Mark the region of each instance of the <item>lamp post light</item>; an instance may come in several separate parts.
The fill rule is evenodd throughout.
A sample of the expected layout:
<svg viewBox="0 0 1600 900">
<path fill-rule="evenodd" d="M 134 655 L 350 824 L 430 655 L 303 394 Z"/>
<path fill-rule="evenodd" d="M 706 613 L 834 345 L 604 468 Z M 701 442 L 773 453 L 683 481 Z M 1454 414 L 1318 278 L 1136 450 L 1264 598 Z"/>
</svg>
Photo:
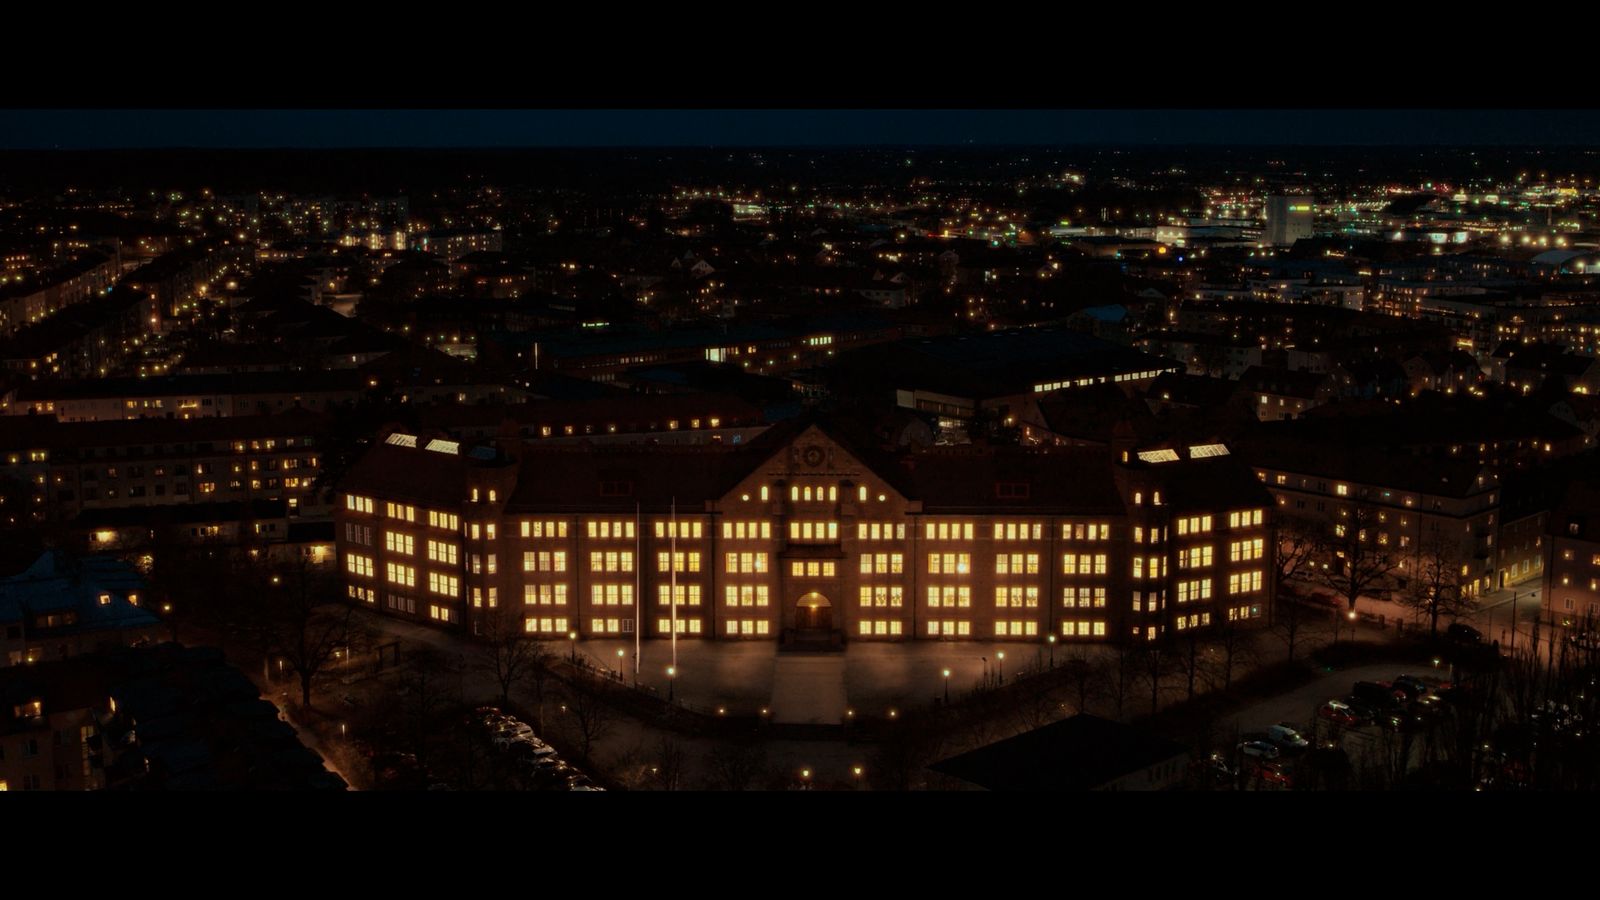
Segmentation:
<svg viewBox="0 0 1600 900">
<path fill-rule="evenodd" d="M 625 651 L 619 648 L 616 653 L 618 660 L 617 669 L 617 673 L 619 681 L 623 681 L 622 666 L 625 655 Z"/>
<path fill-rule="evenodd" d="M 666 672 L 669 682 L 669 704 L 675 703 L 675 680 L 676 670 L 675 666 L 668 666 Z"/>
<path fill-rule="evenodd" d="M 944 682 L 944 703 L 948 706 L 949 698 L 949 679 L 951 675 L 951 671 L 948 667 L 942 670 Z"/>
<path fill-rule="evenodd" d="M 802 790 L 810 790 L 810 785 L 809 781 L 811 774 L 810 768 L 804 768 L 800 771 Z"/>
<path fill-rule="evenodd" d="M 1356 627 L 1357 613 L 1353 609 L 1347 613 L 1347 617 L 1351 624 L 1352 634 L 1351 640 L 1353 644 L 1357 640 Z"/>
<path fill-rule="evenodd" d="M 576 631 L 569 631 L 569 639 L 571 651 L 571 660 L 573 665 L 576 665 L 576 642 L 578 635 Z"/>
<path fill-rule="evenodd" d="M 855 783 L 855 789 L 859 792 L 861 783 L 861 778 L 863 771 L 863 766 L 857 765 L 852 767 L 852 772 Z"/>
<path fill-rule="evenodd" d="M 1004 682 L 1003 663 L 1006 654 L 1002 651 L 1001 651 L 997 653 L 998 667 L 998 681 L 1002 686 Z"/>
<path fill-rule="evenodd" d="M 1054 649 L 1057 639 L 1054 634 L 1047 635 L 1047 642 L 1049 646 L 1050 660 L 1050 666 L 1052 670 L 1054 667 Z"/>
</svg>

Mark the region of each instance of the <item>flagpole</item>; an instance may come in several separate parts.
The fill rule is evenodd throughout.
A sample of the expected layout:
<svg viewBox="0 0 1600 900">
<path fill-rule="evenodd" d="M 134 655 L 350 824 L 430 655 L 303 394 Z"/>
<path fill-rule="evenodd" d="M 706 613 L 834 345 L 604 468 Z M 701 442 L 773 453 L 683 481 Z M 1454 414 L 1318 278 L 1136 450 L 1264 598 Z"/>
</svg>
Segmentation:
<svg viewBox="0 0 1600 900">
<path fill-rule="evenodd" d="M 635 645 L 633 658 L 634 666 L 634 682 L 637 687 L 640 659 L 640 644 L 644 615 L 645 599 L 642 592 L 642 570 L 645 564 L 642 554 L 642 505 L 636 500 L 636 563 L 635 567 L 636 579 L 636 596 L 635 609 L 636 619 L 634 631 L 635 637 Z"/>
<path fill-rule="evenodd" d="M 677 639 L 677 617 L 676 612 L 678 601 L 676 576 L 677 534 L 676 505 L 674 496 L 672 500 L 671 513 L 671 549 L 669 559 L 671 615 L 671 644 L 672 666 L 676 671 L 677 663 L 676 647 Z"/>
</svg>

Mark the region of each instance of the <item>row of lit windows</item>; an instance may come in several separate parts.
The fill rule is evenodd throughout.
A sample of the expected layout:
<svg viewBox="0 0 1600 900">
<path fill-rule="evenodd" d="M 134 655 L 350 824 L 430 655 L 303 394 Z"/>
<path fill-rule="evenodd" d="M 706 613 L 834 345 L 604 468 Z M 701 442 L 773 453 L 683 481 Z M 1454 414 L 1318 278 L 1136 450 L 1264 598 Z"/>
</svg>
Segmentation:
<svg viewBox="0 0 1600 900">
<path fill-rule="evenodd" d="M 905 523 L 873 523 L 857 523 L 857 540 L 905 540 Z"/>
<path fill-rule="evenodd" d="M 472 590 L 472 603 L 474 607 L 482 608 L 485 604 L 485 591 L 481 588 L 474 587 Z M 489 608 L 497 608 L 497 603 L 498 589 L 490 586 L 487 590 L 487 604 Z"/>
<path fill-rule="evenodd" d="M 697 618 L 683 618 L 676 621 L 678 634 L 700 634 L 702 630 L 702 621 Z M 658 619 L 657 631 L 670 634 L 672 630 L 673 620 L 669 619 Z"/>
<path fill-rule="evenodd" d="M 677 606 L 701 606 L 701 585 L 696 585 L 676 585 Z M 669 605 L 672 593 L 672 585 L 659 585 L 658 590 L 658 604 L 663 605 Z"/>
<path fill-rule="evenodd" d="M 758 620 L 726 620 L 726 633 L 730 635 L 768 635 L 770 631 L 770 623 L 764 619 Z"/>
<path fill-rule="evenodd" d="M 592 618 L 591 623 L 591 634 L 609 634 L 632 633 L 633 619 L 603 618 Z"/>
<path fill-rule="evenodd" d="M 377 595 L 375 589 L 353 585 L 348 585 L 348 595 L 353 599 L 361 600 L 370 603 L 376 603 Z"/>
<path fill-rule="evenodd" d="M 1083 621 L 1075 622 L 1067 621 L 1061 623 L 1062 635 L 1066 637 L 1103 637 L 1106 633 L 1106 623 L 1102 621 Z"/>
<path fill-rule="evenodd" d="M 459 518 L 457 514 L 434 510 L 428 510 L 428 525 L 432 527 L 454 531 L 459 531 Z"/>
<path fill-rule="evenodd" d="M 1160 527 L 1152 527 L 1147 530 L 1144 527 L 1138 526 L 1133 527 L 1133 542 L 1136 544 L 1146 543 L 1147 535 L 1149 544 L 1158 544 L 1163 540 L 1165 529 Z"/>
<path fill-rule="evenodd" d="M 1103 587 L 1069 587 L 1063 589 L 1063 605 L 1067 608 L 1102 608 L 1106 606 L 1107 589 Z"/>
<path fill-rule="evenodd" d="M 814 489 L 810 486 L 790 486 L 791 502 L 806 501 L 821 501 L 826 500 L 832 502 L 838 500 L 838 489 L 835 484 L 824 489 L 820 486 Z M 860 490 L 860 498 L 865 500 L 865 489 L 863 486 Z"/>
<path fill-rule="evenodd" d="M 488 554 L 486 558 L 487 560 L 487 566 L 485 567 L 485 558 L 473 553 L 469 558 L 469 568 L 475 574 L 483 574 L 486 570 L 488 574 L 495 574 L 497 571 L 497 558 L 495 554 Z"/>
<path fill-rule="evenodd" d="M 1021 621 L 998 621 L 994 622 L 995 636 L 1000 637 L 1011 637 L 1036 636 L 1038 632 L 1038 626 L 1037 622 L 1029 620 Z"/>
<path fill-rule="evenodd" d="M 591 585 L 591 605 L 624 606 L 633 605 L 633 585 L 628 584 Z"/>
<path fill-rule="evenodd" d="M 861 636 L 899 636 L 903 634 L 903 623 L 898 620 L 859 620 L 858 625 L 858 631 Z"/>
<path fill-rule="evenodd" d="M 929 540 L 974 540 L 975 528 L 973 522 L 926 522 L 925 527 L 925 538 Z"/>
<path fill-rule="evenodd" d="M 725 559 L 725 571 L 732 573 L 766 573 L 768 569 L 768 553 L 751 553 L 727 553 Z"/>
<path fill-rule="evenodd" d="M 370 557 L 354 554 L 346 554 L 347 571 L 352 574 L 367 577 L 374 576 L 374 560 Z"/>
<path fill-rule="evenodd" d="M 1013 541 L 1018 540 L 1042 540 L 1043 523 L 1020 523 L 1012 522 L 1004 523 L 996 522 L 993 526 L 993 540 Z"/>
<path fill-rule="evenodd" d="M 385 532 L 385 548 L 390 552 L 406 555 L 412 555 L 414 551 L 414 540 L 412 536 L 390 532 Z"/>
<path fill-rule="evenodd" d="M 429 611 L 430 617 L 434 620 L 451 624 L 459 623 L 459 615 L 456 610 L 436 605 L 429 605 Z"/>
<path fill-rule="evenodd" d="M 634 568 L 634 558 L 632 551 L 609 551 L 607 552 L 594 552 L 590 554 L 590 572 L 632 572 Z"/>
<path fill-rule="evenodd" d="M 668 552 L 659 552 L 657 571 L 664 572 L 674 570 L 678 572 L 692 572 L 697 573 L 701 571 L 701 552 L 679 552 L 675 554 Z"/>
<path fill-rule="evenodd" d="M 1228 613 L 1229 621 L 1237 621 L 1260 617 L 1261 613 L 1261 606 L 1247 606 L 1245 607 L 1229 608 Z"/>
<path fill-rule="evenodd" d="M 789 521 L 789 539 L 794 540 L 838 540 L 838 522 Z"/>
<path fill-rule="evenodd" d="M 932 636 L 971 636 L 971 622 L 964 620 L 939 620 L 927 622 L 927 635 Z"/>
<path fill-rule="evenodd" d="M 480 525 L 480 523 L 471 523 L 469 526 L 469 537 L 473 540 L 478 540 L 482 537 L 492 541 L 496 539 L 497 527 L 495 523 L 488 523 Z"/>
<path fill-rule="evenodd" d="M 899 586 L 883 586 L 863 586 L 859 588 L 859 596 L 861 607 L 901 607 L 903 603 L 903 589 Z"/>
<path fill-rule="evenodd" d="M 415 568 L 392 563 L 387 563 L 387 580 L 392 583 L 411 587 L 415 587 Z"/>
<path fill-rule="evenodd" d="M 567 572 L 567 553 L 563 551 L 525 551 L 523 555 L 523 571 L 558 572 Z"/>
<path fill-rule="evenodd" d="M 996 606 L 1001 608 L 1008 607 L 1018 607 L 1037 608 L 1039 600 L 1039 589 L 1035 586 L 1002 586 L 996 588 Z"/>
<path fill-rule="evenodd" d="M 664 538 L 702 539 L 703 535 L 703 523 L 699 521 L 681 522 L 669 522 L 656 521 L 654 525 L 654 534 L 657 539 Z"/>
<path fill-rule="evenodd" d="M 1039 570 L 1039 554 L 998 554 L 996 558 L 996 564 L 995 573 L 1000 575 L 1013 574 L 1037 574 Z"/>
<path fill-rule="evenodd" d="M 1064 554 L 1062 560 L 1062 574 L 1107 574 L 1108 556 L 1104 554 Z"/>
<path fill-rule="evenodd" d="M 430 561 L 452 564 L 456 564 L 458 560 L 458 549 L 456 545 L 435 541 L 430 539 L 427 543 L 428 557 Z"/>
<path fill-rule="evenodd" d="M 888 554 L 884 553 L 872 554 L 861 554 L 859 571 L 863 574 L 903 574 L 903 555 L 898 553 Z"/>
<path fill-rule="evenodd" d="M 835 577 L 837 573 L 835 561 L 819 561 L 815 560 L 807 561 L 796 560 L 791 562 L 790 574 L 795 577 L 823 577 L 828 578 Z"/>
<path fill-rule="evenodd" d="M 1262 573 L 1257 571 L 1242 573 L 1236 573 L 1229 576 L 1229 594 L 1237 594 L 1257 591 L 1261 590 L 1262 580 Z"/>
<path fill-rule="evenodd" d="M 621 538 L 634 539 L 636 534 L 633 521 L 622 520 L 620 521 L 591 521 L 587 523 L 587 537 L 604 539 Z"/>
<path fill-rule="evenodd" d="M 771 523 L 766 521 L 723 522 L 723 539 L 738 540 L 771 539 Z"/>
<path fill-rule="evenodd" d="M 1212 515 L 1179 518 L 1176 523 L 1178 536 L 1182 536 L 1194 533 L 1208 533 L 1212 531 Z"/>
<path fill-rule="evenodd" d="M 522 521 L 521 526 L 521 537 L 526 538 L 568 538 L 568 523 L 564 521 Z"/>
<path fill-rule="evenodd" d="M 568 586 L 564 584 L 541 584 L 539 585 L 525 585 L 524 599 L 525 605 L 566 605 Z"/>
<path fill-rule="evenodd" d="M 964 553 L 949 553 L 939 554 L 928 554 L 929 566 L 928 570 L 930 574 L 968 574 L 970 570 L 970 554 Z"/>
<path fill-rule="evenodd" d="M 400 520 L 408 522 L 415 522 L 416 507 L 410 505 L 400 504 L 389 502 L 386 505 L 386 515 L 388 518 Z"/>
<path fill-rule="evenodd" d="M 1185 630 L 1190 628 L 1210 626 L 1211 620 L 1211 614 L 1208 612 L 1183 616 L 1181 615 L 1176 618 L 1176 628 L 1179 630 Z"/>
<path fill-rule="evenodd" d="M 346 506 L 347 510 L 371 514 L 374 509 L 374 502 L 372 498 L 353 495 L 346 495 Z"/>
<path fill-rule="evenodd" d="M 453 598 L 459 595 L 459 581 L 456 577 L 435 572 L 429 572 L 429 588 L 431 592 Z"/>
<path fill-rule="evenodd" d="M 1178 553 L 1178 568 L 1182 569 L 1207 567 L 1213 564 L 1213 548 L 1209 545 L 1200 547 L 1195 547 L 1182 550 Z"/>
<path fill-rule="evenodd" d="M 1109 524 L 1099 523 L 1078 523 L 1074 524 L 1062 524 L 1062 540 L 1077 540 L 1102 541 L 1110 539 Z"/>
<path fill-rule="evenodd" d="M 1236 562 L 1260 559 L 1264 557 L 1264 539 L 1259 539 L 1231 542 L 1229 546 L 1230 561 Z"/>
<path fill-rule="evenodd" d="M 767 585 L 727 585 L 725 589 L 725 601 L 728 606 L 748 606 L 765 607 L 769 605 L 769 590 Z"/>
<path fill-rule="evenodd" d="M 1142 557 L 1134 557 L 1132 561 L 1133 565 L 1133 578 L 1148 578 L 1157 579 L 1163 577 L 1165 570 L 1165 560 L 1161 557 L 1151 557 L 1147 559 Z"/>
<path fill-rule="evenodd" d="M 1262 525 L 1263 521 L 1263 509 L 1232 512 L 1229 515 L 1229 528 L 1237 528 Z"/>
<path fill-rule="evenodd" d="M 1177 586 L 1177 601 L 1179 604 L 1209 599 L 1212 595 L 1212 582 L 1209 578 L 1204 580 L 1179 582 Z"/>
<path fill-rule="evenodd" d="M 563 617 L 542 617 L 540 618 L 526 618 L 525 623 L 525 630 L 530 633 L 563 634 L 568 632 L 568 619 Z"/>
<path fill-rule="evenodd" d="M 971 607 L 971 594 L 970 587 L 963 585 L 945 585 L 943 586 L 929 586 L 927 590 L 928 606 L 933 607 Z"/>
</svg>

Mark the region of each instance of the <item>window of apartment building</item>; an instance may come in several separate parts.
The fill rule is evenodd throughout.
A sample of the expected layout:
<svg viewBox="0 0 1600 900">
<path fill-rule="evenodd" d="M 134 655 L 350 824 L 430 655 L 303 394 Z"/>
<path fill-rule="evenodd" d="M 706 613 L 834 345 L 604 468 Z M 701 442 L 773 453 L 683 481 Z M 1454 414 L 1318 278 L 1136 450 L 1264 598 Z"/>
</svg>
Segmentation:
<svg viewBox="0 0 1600 900">
<path fill-rule="evenodd" d="M 956 607 L 965 608 L 971 606 L 971 596 L 970 587 L 965 585 L 944 585 L 942 586 L 928 586 L 927 591 L 928 606 L 933 607 Z"/>
<path fill-rule="evenodd" d="M 592 552 L 590 571 L 595 572 L 632 572 L 634 564 L 633 553 L 629 551 L 607 551 L 603 552 Z"/>
<path fill-rule="evenodd" d="M 698 521 L 677 523 L 657 521 L 654 525 L 654 536 L 659 539 L 670 539 L 674 537 L 681 539 L 699 539 L 703 537 L 703 523 Z"/>
<path fill-rule="evenodd" d="M 905 540 L 905 523 L 875 523 L 858 523 L 857 530 L 857 540 Z"/>
<path fill-rule="evenodd" d="M 1177 519 L 1177 532 L 1179 536 L 1200 533 L 1209 533 L 1212 529 L 1212 517 L 1208 515 L 1181 518 Z"/>
<path fill-rule="evenodd" d="M 1037 586 L 1028 586 L 1012 585 L 1010 586 L 998 586 L 995 590 L 995 600 L 997 608 L 1015 607 L 1020 608 L 1038 608 L 1039 590 Z"/>
<path fill-rule="evenodd" d="M 970 554 L 964 553 L 931 553 L 928 557 L 930 574 L 959 574 L 964 575 L 970 573 Z"/>
<path fill-rule="evenodd" d="M 903 592 L 901 586 L 890 586 L 879 585 L 875 586 L 860 586 L 859 591 L 859 599 L 862 607 L 892 607 L 897 608 L 903 606 Z"/>
<path fill-rule="evenodd" d="M 1062 558 L 1062 573 L 1068 575 L 1107 574 L 1108 554 L 1064 554 Z"/>
<path fill-rule="evenodd" d="M 1068 587 L 1063 589 L 1063 605 L 1067 608 L 1104 608 L 1106 604 L 1107 591 L 1106 587 Z"/>
<path fill-rule="evenodd" d="M 723 522 L 723 538 L 727 540 L 742 540 L 771 539 L 771 523 L 766 521 Z"/>
<path fill-rule="evenodd" d="M 1257 591 L 1261 589 L 1262 575 L 1260 571 L 1244 572 L 1229 575 L 1229 594 L 1237 594 Z"/>
<path fill-rule="evenodd" d="M 591 605 L 603 606 L 633 605 L 633 585 L 628 584 L 591 585 Z"/>
<path fill-rule="evenodd" d="M 676 589 L 677 606 L 701 606 L 701 586 L 697 584 L 692 585 L 678 585 Z M 672 585 L 658 585 L 658 605 L 669 605 L 672 592 Z"/>
<path fill-rule="evenodd" d="M 725 557 L 725 571 L 729 573 L 751 574 L 756 573 L 766 573 L 768 569 L 768 554 L 763 552 L 757 553 L 746 552 L 742 553 L 727 553 Z"/>
<path fill-rule="evenodd" d="M 973 540 L 975 533 L 974 522 L 926 522 L 925 527 L 925 538 L 929 540 Z"/>
<path fill-rule="evenodd" d="M 903 555 L 898 553 L 865 553 L 860 555 L 860 565 L 859 570 L 861 574 L 903 574 Z"/>
<path fill-rule="evenodd" d="M 995 573 L 1000 575 L 1017 574 L 1037 574 L 1039 570 L 1039 554 L 997 554 L 995 564 Z"/>
<path fill-rule="evenodd" d="M 405 555 L 412 555 L 414 550 L 414 540 L 412 536 L 400 534 L 393 532 L 385 532 L 385 546 L 387 551 Z"/>
<path fill-rule="evenodd" d="M 668 552 L 658 552 L 658 572 L 669 572 L 669 557 L 672 557 L 670 569 L 680 573 L 685 572 L 697 573 L 701 571 L 701 552 L 679 552 L 675 554 Z"/>
<path fill-rule="evenodd" d="M 565 605 L 567 601 L 568 587 L 565 583 L 549 584 L 525 585 L 524 592 L 524 599 L 525 605 Z"/>
<path fill-rule="evenodd" d="M 1188 548 L 1179 552 L 1178 561 L 1180 569 L 1207 567 L 1212 565 L 1212 547 L 1208 545 L 1199 547 Z"/>
<path fill-rule="evenodd" d="M 858 634 L 863 637 L 870 636 L 876 637 L 885 636 L 901 636 L 903 632 L 903 623 L 899 620 L 860 620 L 858 624 Z"/>
<path fill-rule="evenodd" d="M 372 577 L 374 570 L 374 560 L 370 557 L 363 556 L 358 554 L 346 554 L 347 571 L 352 574 L 367 577 Z"/>
<path fill-rule="evenodd" d="M 725 586 L 725 602 L 727 606 L 758 607 L 764 607 L 769 605 L 769 594 L 767 585 L 747 585 L 731 585 Z"/>
<path fill-rule="evenodd" d="M 1245 561 L 1259 559 L 1264 556 L 1264 539 L 1249 540 L 1230 542 L 1229 547 L 1229 558 L 1231 562 Z"/>
</svg>

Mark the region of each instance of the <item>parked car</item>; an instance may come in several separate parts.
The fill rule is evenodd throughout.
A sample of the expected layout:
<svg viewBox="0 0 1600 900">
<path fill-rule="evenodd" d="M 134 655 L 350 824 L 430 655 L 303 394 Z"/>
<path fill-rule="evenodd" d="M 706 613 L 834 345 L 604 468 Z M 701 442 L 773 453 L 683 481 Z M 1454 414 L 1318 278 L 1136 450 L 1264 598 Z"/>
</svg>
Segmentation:
<svg viewBox="0 0 1600 900">
<path fill-rule="evenodd" d="M 1434 686 L 1418 677 L 1407 674 L 1398 676 L 1391 682 L 1394 687 L 1404 692 L 1409 699 L 1414 700 L 1422 696 L 1433 693 Z"/>
<path fill-rule="evenodd" d="M 1283 724 L 1271 726 L 1267 730 L 1267 741 L 1274 745 L 1284 752 L 1298 752 L 1309 748 L 1309 741 L 1294 728 Z"/>
<path fill-rule="evenodd" d="M 1407 699 L 1406 693 L 1389 682 L 1357 682 L 1353 685 L 1352 696 L 1362 700 L 1382 711 L 1392 711 L 1398 709 Z"/>
<path fill-rule="evenodd" d="M 1279 787 L 1286 788 L 1292 787 L 1292 778 L 1282 767 L 1278 762 L 1257 762 L 1252 764 L 1251 774 L 1265 783 Z"/>
<path fill-rule="evenodd" d="M 1362 725 L 1369 724 L 1376 722 L 1380 715 L 1380 710 L 1369 702 L 1354 696 L 1346 696 L 1341 702 L 1349 708 L 1352 714 L 1356 715 Z"/>
<path fill-rule="evenodd" d="M 1280 754 L 1279 748 L 1266 741 L 1260 740 L 1252 740 L 1240 743 L 1236 749 L 1246 757 L 1260 759 L 1277 759 Z"/>
<path fill-rule="evenodd" d="M 1355 726 L 1371 720 L 1358 715 L 1350 705 L 1338 700 L 1329 700 L 1320 706 L 1317 712 L 1318 717 L 1342 726 Z"/>
</svg>

